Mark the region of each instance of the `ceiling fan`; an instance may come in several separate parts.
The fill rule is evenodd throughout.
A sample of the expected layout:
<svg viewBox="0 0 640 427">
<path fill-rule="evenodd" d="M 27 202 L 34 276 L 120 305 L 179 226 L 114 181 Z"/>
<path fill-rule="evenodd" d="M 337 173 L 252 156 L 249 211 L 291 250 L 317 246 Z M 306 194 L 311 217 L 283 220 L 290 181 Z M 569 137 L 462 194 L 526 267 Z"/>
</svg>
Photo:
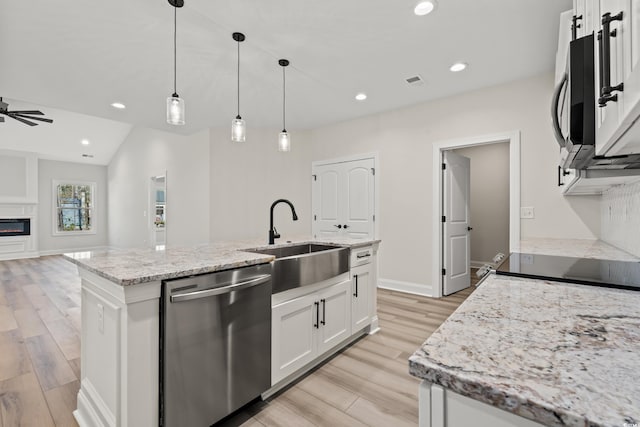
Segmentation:
<svg viewBox="0 0 640 427">
<path fill-rule="evenodd" d="M 0 99 L 0 115 L 4 115 L 14 119 L 30 126 L 35 126 L 39 124 L 32 121 L 33 120 L 40 121 L 52 124 L 53 120 L 42 117 L 33 117 L 36 116 L 42 116 L 45 114 L 38 110 L 8 111 L 9 104 L 3 101 L 1 96 Z M 0 123 L 5 121 L 4 117 L 0 116 Z"/>
</svg>

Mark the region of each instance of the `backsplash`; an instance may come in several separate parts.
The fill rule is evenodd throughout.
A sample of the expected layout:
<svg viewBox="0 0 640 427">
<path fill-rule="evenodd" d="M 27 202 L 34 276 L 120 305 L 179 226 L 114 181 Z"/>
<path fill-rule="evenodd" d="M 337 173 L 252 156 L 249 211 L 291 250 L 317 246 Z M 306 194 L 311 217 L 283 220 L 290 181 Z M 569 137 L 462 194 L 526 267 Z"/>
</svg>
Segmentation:
<svg viewBox="0 0 640 427">
<path fill-rule="evenodd" d="M 632 254 L 640 257 L 640 181 L 636 183 L 612 188 L 603 194 L 601 204 L 601 239 L 606 242 Z"/>
</svg>

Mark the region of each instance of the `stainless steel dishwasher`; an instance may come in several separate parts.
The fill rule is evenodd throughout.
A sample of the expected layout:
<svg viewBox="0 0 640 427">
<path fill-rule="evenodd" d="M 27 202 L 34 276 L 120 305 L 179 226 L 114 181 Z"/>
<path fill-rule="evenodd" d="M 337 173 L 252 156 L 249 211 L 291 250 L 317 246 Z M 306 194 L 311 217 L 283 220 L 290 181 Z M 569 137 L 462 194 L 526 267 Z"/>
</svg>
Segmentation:
<svg viewBox="0 0 640 427">
<path fill-rule="evenodd" d="M 161 383 L 160 408 L 160 424 L 167 427 L 182 426 L 209 426 L 257 397 L 270 387 L 271 351 L 271 263 L 255 266 L 180 279 L 164 281 L 162 286 L 161 335 L 160 343 L 161 359 L 160 379 Z"/>
</svg>

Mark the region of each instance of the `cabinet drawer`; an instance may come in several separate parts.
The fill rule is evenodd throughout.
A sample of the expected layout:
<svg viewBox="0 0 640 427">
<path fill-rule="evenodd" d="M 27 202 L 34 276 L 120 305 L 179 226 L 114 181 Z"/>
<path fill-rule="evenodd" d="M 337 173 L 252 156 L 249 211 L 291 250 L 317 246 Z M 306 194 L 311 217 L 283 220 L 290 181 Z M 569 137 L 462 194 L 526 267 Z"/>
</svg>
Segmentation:
<svg viewBox="0 0 640 427">
<path fill-rule="evenodd" d="M 369 264 L 373 256 L 373 249 L 372 245 L 367 247 L 357 248 L 351 250 L 351 268 L 361 265 Z"/>
</svg>

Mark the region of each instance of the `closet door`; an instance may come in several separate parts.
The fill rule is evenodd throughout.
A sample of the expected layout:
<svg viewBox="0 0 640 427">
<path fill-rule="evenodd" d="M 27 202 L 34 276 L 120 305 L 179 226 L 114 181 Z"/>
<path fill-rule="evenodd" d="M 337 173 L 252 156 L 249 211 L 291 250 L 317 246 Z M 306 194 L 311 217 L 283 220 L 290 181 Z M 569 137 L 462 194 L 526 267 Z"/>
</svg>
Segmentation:
<svg viewBox="0 0 640 427">
<path fill-rule="evenodd" d="M 375 190 L 375 163 L 373 157 L 351 161 L 321 164 L 314 164 L 312 168 L 313 177 L 312 188 L 312 210 L 313 214 L 312 231 L 315 238 L 322 239 L 341 237 L 360 239 L 369 239 L 374 238 Z"/>
</svg>

